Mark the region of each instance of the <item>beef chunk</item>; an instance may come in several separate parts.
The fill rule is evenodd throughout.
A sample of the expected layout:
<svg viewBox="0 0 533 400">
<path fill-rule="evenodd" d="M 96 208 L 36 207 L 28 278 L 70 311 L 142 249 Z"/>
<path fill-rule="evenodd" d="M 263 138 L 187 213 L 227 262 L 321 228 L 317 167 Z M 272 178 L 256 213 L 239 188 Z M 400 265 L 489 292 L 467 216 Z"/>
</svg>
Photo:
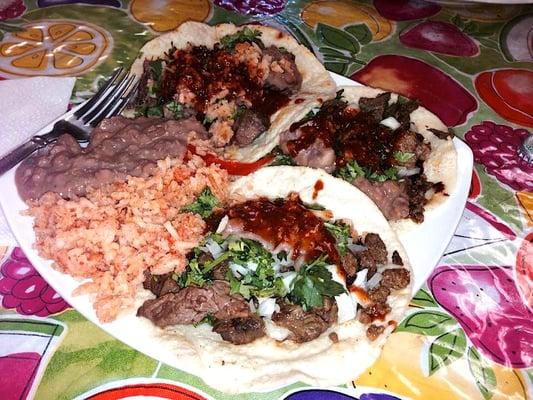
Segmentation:
<svg viewBox="0 0 533 400">
<path fill-rule="evenodd" d="M 348 251 L 345 255 L 341 257 L 341 262 L 346 275 L 346 281 L 347 285 L 351 285 L 356 276 L 358 269 L 358 262 L 356 257 L 352 253 Z"/>
<path fill-rule="evenodd" d="M 317 139 L 307 148 L 300 151 L 294 159 L 297 165 L 302 166 L 307 166 L 313 168 L 324 169 L 327 173 L 331 173 L 336 169 L 335 162 L 336 159 L 334 150 L 330 147 L 325 146 L 322 140 Z"/>
<path fill-rule="evenodd" d="M 428 190 L 432 188 L 433 184 L 427 181 L 425 175 L 420 175 L 405 180 L 406 186 L 406 191 L 409 201 L 409 217 L 414 221 L 421 224 L 424 220 L 424 208 L 428 201 L 425 195 Z"/>
<path fill-rule="evenodd" d="M 427 129 L 440 139 L 445 140 L 449 139 L 447 138 L 453 139 L 454 135 L 451 131 L 452 130 L 442 131 L 441 131 L 437 129 L 429 128 L 431 129 Z"/>
<path fill-rule="evenodd" d="M 398 101 L 388 106 L 386 112 L 385 110 L 384 118 L 393 117 L 401 124 L 403 129 L 409 128 L 410 122 L 410 114 L 419 107 L 419 103 L 413 100 L 401 101 L 399 98 Z"/>
<path fill-rule="evenodd" d="M 385 111 L 387 109 L 391 94 L 387 92 L 388 93 L 383 93 L 374 98 L 361 98 L 359 101 L 359 107 L 361 111 L 365 112 L 370 114 L 372 118 L 375 122 L 379 122 L 383 120 Z"/>
<path fill-rule="evenodd" d="M 142 316 L 149 319 L 156 325 L 160 327 L 179 324 L 196 324 L 209 314 L 219 319 L 224 319 L 240 317 L 246 317 L 250 315 L 250 311 L 248 303 L 239 295 L 229 295 L 229 284 L 224 281 L 215 281 L 212 285 L 202 288 L 194 286 L 189 286 L 176 293 L 168 293 L 158 298 L 145 301 L 137 312 L 137 316 Z"/>
<path fill-rule="evenodd" d="M 262 118 L 259 114 L 247 109 L 237 118 L 233 127 L 235 134 L 233 137 L 235 143 L 241 147 L 251 144 L 259 135 L 268 129 L 269 123 L 268 118 Z"/>
<path fill-rule="evenodd" d="M 377 264 L 383 264 L 387 263 L 387 251 L 386 247 L 384 243 L 381 239 L 378 234 L 373 233 L 369 233 L 365 236 L 364 243 L 368 248 L 368 250 L 373 258 Z"/>
<path fill-rule="evenodd" d="M 395 250 L 392 255 L 392 262 L 396 265 L 404 266 L 403 261 L 401 257 L 397 251 Z"/>
<path fill-rule="evenodd" d="M 380 286 L 383 287 L 397 290 L 402 289 L 408 286 L 410 282 L 410 271 L 404 268 L 396 268 L 394 269 L 388 269 L 383 272 L 381 281 L 380 282 Z"/>
<path fill-rule="evenodd" d="M 213 280 L 225 280 L 226 272 L 228 271 L 229 267 L 228 263 L 229 262 L 225 261 L 215 267 L 212 271 L 211 275 Z"/>
<path fill-rule="evenodd" d="M 390 293 L 390 289 L 389 288 L 385 286 L 379 285 L 379 286 L 372 289 L 368 292 L 368 297 L 372 302 L 377 303 L 385 303 Z"/>
<path fill-rule="evenodd" d="M 384 326 L 380 326 L 372 324 L 368 328 L 366 332 L 367 338 L 371 341 L 373 341 L 379 337 L 383 332 L 385 328 Z"/>
<path fill-rule="evenodd" d="M 308 342 L 315 339 L 328 329 L 331 325 L 337 321 L 337 313 L 338 309 L 335 300 L 328 297 L 324 297 L 324 306 L 305 312 L 301 306 L 290 304 L 284 302 L 278 303 L 280 306 L 280 312 L 275 312 L 272 316 L 272 321 L 279 326 L 287 328 L 291 333 L 288 338 L 298 343 Z"/>
<path fill-rule="evenodd" d="M 265 82 L 265 86 L 270 87 L 279 91 L 296 91 L 301 87 L 302 77 L 296 65 L 295 56 L 291 53 L 282 51 L 273 45 L 263 50 L 263 56 L 269 56 L 272 61 L 270 68 L 269 73 Z"/>
<path fill-rule="evenodd" d="M 385 315 L 391 311 L 391 309 L 389 305 L 385 303 L 376 303 L 361 309 L 358 319 L 362 324 L 368 324 L 377 319 L 382 320 L 384 319 Z"/>
<path fill-rule="evenodd" d="M 216 320 L 213 326 L 213 331 L 221 335 L 223 339 L 236 345 L 240 345 L 250 343 L 259 338 L 265 335 L 264 321 L 261 318 L 255 315 L 249 315 L 251 316 L 220 320 Z"/>
<path fill-rule="evenodd" d="M 390 180 L 383 182 L 373 182 L 361 177 L 359 177 L 353 180 L 352 184 L 358 188 L 374 201 L 384 215 L 389 221 L 407 218 L 410 216 L 410 200 L 406 188 L 405 182 L 395 181 Z"/>
<path fill-rule="evenodd" d="M 169 273 L 161 275 L 153 275 L 146 269 L 144 273 L 145 279 L 143 285 L 144 288 L 151 291 L 153 293 L 158 297 L 168 293 L 174 293 L 179 292 L 180 288 L 176 281 L 172 277 L 173 273 Z"/>
</svg>

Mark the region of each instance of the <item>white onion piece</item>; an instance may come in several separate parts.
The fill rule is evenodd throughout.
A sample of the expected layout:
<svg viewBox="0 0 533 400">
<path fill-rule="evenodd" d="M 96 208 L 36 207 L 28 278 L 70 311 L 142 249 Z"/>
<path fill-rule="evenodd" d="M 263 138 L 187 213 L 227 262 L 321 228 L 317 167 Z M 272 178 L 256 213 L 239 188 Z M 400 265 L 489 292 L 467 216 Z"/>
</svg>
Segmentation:
<svg viewBox="0 0 533 400">
<path fill-rule="evenodd" d="M 275 311 L 279 311 L 279 307 L 276 303 L 276 299 L 274 298 L 259 298 L 258 301 L 259 301 L 259 305 L 257 311 L 260 316 L 265 317 L 270 319 L 272 315 Z"/>
<path fill-rule="evenodd" d="M 209 252 L 212 256 L 213 258 L 217 258 L 218 256 L 222 254 L 223 250 L 221 246 L 216 242 L 210 239 L 206 242 L 205 247 Z"/>
<path fill-rule="evenodd" d="M 226 214 L 221 220 L 216 230 L 216 233 L 220 233 L 223 232 L 227 225 L 229 220 L 229 218 Z"/>
<path fill-rule="evenodd" d="M 284 340 L 289 336 L 290 332 L 287 328 L 281 327 L 275 324 L 269 319 L 266 318 L 264 319 L 266 335 L 278 341 L 282 341 Z"/>
<path fill-rule="evenodd" d="M 380 122 L 380 124 L 385 126 L 393 130 L 399 129 L 398 128 L 402 125 L 393 117 L 388 117 Z"/>
<path fill-rule="evenodd" d="M 355 253 L 356 252 L 360 252 L 368 249 L 366 246 L 358 244 L 352 243 L 351 244 L 347 244 L 349 245 L 347 246 L 351 252 Z"/>
<path fill-rule="evenodd" d="M 366 286 L 366 281 L 368 270 L 369 269 L 362 269 L 364 270 L 360 270 L 356 275 L 356 277 L 352 285 L 355 286 L 359 287 L 364 289 Z"/>
<path fill-rule="evenodd" d="M 372 289 L 378 285 L 381 280 L 382 276 L 382 274 L 378 272 L 377 272 L 368 280 L 367 285 L 367 286 L 369 290 Z"/>
<path fill-rule="evenodd" d="M 250 299 L 248 303 L 249 303 L 250 309 L 254 314 L 257 310 L 253 299 Z"/>
<path fill-rule="evenodd" d="M 341 284 L 345 288 L 346 292 L 342 294 L 335 297 L 338 309 L 338 322 L 341 323 L 354 319 L 356 315 L 356 305 L 350 295 L 346 287 L 344 278 L 338 273 L 338 267 L 335 265 L 328 265 L 327 269 L 331 272 L 333 280 Z"/>
<path fill-rule="evenodd" d="M 402 178 L 405 177 L 411 176 L 420 173 L 420 169 L 419 167 L 409 168 L 405 168 L 401 167 L 399 168 L 398 169 L 398 177 Z"/>
<path fill-rule="evenodd" d="M 297 274 L 295 271 L 291 271 L 280 275 L 282 278 L 283 283 L 287 292 L 291 291 L 290 290 L 290 286 L 292 282 L 295 278 Z"/>
<path fill-rule="evenodd" d="M 234 276 L 235 276 L 238 278 L 246 275 L 249 271 L 247 268 L 241 265 L 231 262 L 229 265 L 230 268 Z"/>
</svg>

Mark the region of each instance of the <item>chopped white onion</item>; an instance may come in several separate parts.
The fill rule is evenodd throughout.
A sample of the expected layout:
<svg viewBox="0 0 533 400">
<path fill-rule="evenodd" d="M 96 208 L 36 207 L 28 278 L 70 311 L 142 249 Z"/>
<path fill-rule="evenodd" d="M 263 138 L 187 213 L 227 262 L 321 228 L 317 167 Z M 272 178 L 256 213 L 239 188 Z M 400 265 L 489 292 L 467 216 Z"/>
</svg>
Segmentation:
<svg viewBox="0 0 533 400">
<path fill-rule="evenodd" d="M 234 276 L 239 277 L 246 276 L 249 271 L 246 267 L 232 262 L 230 262 L 229 266 Z"/>
<path fill-rule="evenodd" d="M 346 293 L 336 296 L 335 297 L 338 309 L 338 322 L 341 323 L 354 319 L 356 315 L 357 306 L 347 290 Z M 338 273 L 338 267 L 335 265 L 328 265 L 327 268 L 331 272 L 333 280 L 341 284 L 346 289 L 345 282 L 344 278 Z"/>
<path fill-rule="evenodd" d="M 360 252 L 368 249 L 366 246 L 358 244 L 352 243 L 351 244 L 347 244 L 349 245 L 347 246 L 351 252 L 355 253 L 356 252 Z"/>
<path fill-rule="evenodd" d="M 218 256 L 222 254 L 223 250 L 221 246 L 218 243 L 211 239 L 210 239 L 206 241 L 205 247 L 211 254 L 213 258 L 217 258 Z"/>
<path fill-rule="evenodd" d="M 292 271 L 285 273 L 279 275 L 283 278 L 282 279 L 283 283 L 287 292 L 291 291 L 290 290 L 290 286 L 292 282 L 295 278 L 297 274 L 295 271 Z"/>
<path fill-rule="evenodd" d="M 356 277 L 352 285 L 355 286 L 362 288 L 365 288 L 366 286 L 366 280 L 368 271 L 369 270 L 365 268 L 365 269 L 359 271 L 356 275 Z"/>
<path fill-rule="evenodd" d="M 382 274 L 378 272 L 377 272 L 368 280 L 367 285 L 368 290 L 372 289 L 378 285 L 381 280 L 382 276 Z"/>
<path fill-rule="evenodd" d="M 279 311 L 279 305 L 276 304 L 276 299 L 274 298 L 259 298 L 258 301 L 259 301 L 259 305 L 257 311 L 260 316 L 265 317 L 270 319 L 272 315 L 275 311 Z"/>
<path fill-rule="evenodd" d="M 278 341 L 282 341 L 284 340 L 289 336 L 290 332 L 287 328 L 281 327 L 275 324 L 269 319 L 266 318 L 264 319 L 266 335 Z"/>
<path fill-rule="evenodd" d="M 420 173 L 420 169 L 419 167 L 409 168 L 399 167 L 398 170 L 398 177 L 402 178 L 405 177 L 411 176 Z"/>
<path fill-rule="evenodd" d="M 393 117 L 388 117 L 380 122 L 380 124 L 385 126 L 393 130 L 399 129 L 398 128 L 402 125 Z"/>
<path fill-rule="evenodd" d="M 254 314 L 257 310 L 253 299 L 250 299 L 248 303 L 249 303 L 250 309 Z"/>
<path fill-rule="evenodd" d="M 220 233 L 223 232 L 227 225 L 229 220 L 229 218 L 226 214 L 221 220 L 216 230 L 216 233 Z"/>
</svg>

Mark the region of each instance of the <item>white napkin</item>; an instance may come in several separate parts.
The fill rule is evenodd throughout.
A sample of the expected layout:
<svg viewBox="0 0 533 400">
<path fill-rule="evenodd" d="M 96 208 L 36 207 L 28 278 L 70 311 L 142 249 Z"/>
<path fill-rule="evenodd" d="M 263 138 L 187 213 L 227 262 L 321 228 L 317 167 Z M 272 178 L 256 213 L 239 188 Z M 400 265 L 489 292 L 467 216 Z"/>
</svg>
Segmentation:
<svg viewBox="0 0 533 400">
<path fill-rule="evenodd" d="M 66 112 L 69 101 L 75 82 L 75 78 L 36 77 L 32 78 L 0 81 L 0 156 L 4 155 L 14 148 L 27 140 L 41 129 L 58 117 Z M 2 211 L 0 215 L 0 246 L 16 246 L 16 241 L 8 226 Z"/>
</svg>

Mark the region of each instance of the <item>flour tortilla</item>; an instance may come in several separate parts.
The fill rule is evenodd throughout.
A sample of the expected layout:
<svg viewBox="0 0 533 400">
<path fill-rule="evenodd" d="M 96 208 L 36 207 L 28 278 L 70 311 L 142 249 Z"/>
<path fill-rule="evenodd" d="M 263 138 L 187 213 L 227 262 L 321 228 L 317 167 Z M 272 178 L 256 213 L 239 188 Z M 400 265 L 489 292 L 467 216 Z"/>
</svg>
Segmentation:
<svg viewBox="0 0 533 400">
<path fill-rule="evenodd" d="M 385 332 L 372 342 L 366 338 L 366 326 L 355 320 L 335 325 L 315 340 L 300 344 L 290 341 L 278 342 L 268 337 L 263 337 L 249 344 L 237 346 L 225 341 L 206 324 L 197 327 L 181 325 L 163 330 L 154 328 L 154 346 L 166 348 L 165 362 L 199 376 L 208 384 L 222 391 L 232 393 L 268 390 L 299 381 L 312 385 L 326 386 L 346 383 L 358 376 L 376 360 L 387 338 L 395 327 L 388 322 L 401 320 L 411 297 L 411 286 L 390 294 L 388 302 L 392 310 L 380 324 L 386 326 Z M 304 203 L 317 203 L 332 211 L 334 219 L 346 219 L 352 221 L 359 235 L 371 232 L 378 233 L 388 248 L 389 264 L 383 268 L 399 267 L 392 264 L 391 257 L 395 249 L 400 255 L 406 267 L 412 272 L 406 255 L 395 234 L 377 207 L 361 192 L 353 186 L 322 171 L 304 167 L 290 167 L 283 166 L 264 168 L 251 175 L 239 179 L 231 187 L 231 197 L 241 200 L 265 196 L 271 199 L 287 197 L 291 192 L 297 192 Z M 325 187 L 313 197 L 315 183 L 320 179 Z M 330 332 L 337 332 L 339 340 L 336 344 L 327 337 Z M 146 324 L 150 321 L 139 318 Z"/>
<path fill-rule="evenodd" d="M 301 45 L 291 36 L 286 33 L 267 26 L 253 25 L 236 26 L 232 24 L 223 24 L 212 26 L 197 22 L 185 22 L 175 30 L 164 34 L 146 43 L 140 51 L 139 56 L 132 65 L 131 72 L 140 77 L 143 71 L 143 63 L 145 59 L 151 60 L 159 58 L 173 46 L 179 49 L 184 49 L 190 44 L 194 46 L 203 45 L 211 49 L 224 36 L 240 31 L 246 27 L 262 32 L 261 39 L 267 48 L 271 45 L 284 48 L 295 56 L 296 65 L 302 76 L 302 85 L 300 91 L 293 95 L 290 103 L 271 116 L 271 125 L 268 131 L 262 134 L 250 145 L 240 148 L 229 146 L 226 151 L 225 157 L 246 162 L 254 161 L 269 153 L 277 144 L 279 134 L 289 126 L 292 116 L 300 107 L 294 102 L 297 98 L 300 105 L 310 99 L 319 97 L 326 100 L 334 96 L 336 86 L 329 74 L 318 60 L 305 46 Z"/>
<path fill-rule="evenodd" d="M 448 199 L 450 193 L 454 190 L 457 177 L 457 153 L 451 138 L 444 140 L 439 138 L 428 129 L 436 129 L 442 131 L 448 131 L 447 127 L 439 118 L 424 107 L 420 106 L 410 114 L 413 130 L 421 134 L 431 145 L 432 150 L 430 156 L 424 163 L 424 172 L 429 182 L 442 182 L 445 187 L 444 192 L 435 194 L 425 206 L 424 216 L 436 210 L 438 206 Z M 351 105 L 358 108 L 359 98 L 374 98 L 385 91 L 365 86 L 340 86 L 338 90 L 344 90 L 343 97 Z M 415 228 L 420 225 L 409 219 L 390 222 L 393 228 L 399 235 Z M 298 115 L 293 116 L 293 121 L 300 121 L 311 109 L 320 107 L 321 102 L 315 100 L 307 103 L 298 111 Z M 399 98 L 397 94 L 392 93 L 389 103 L 395 102 Z"/>
</svg>

